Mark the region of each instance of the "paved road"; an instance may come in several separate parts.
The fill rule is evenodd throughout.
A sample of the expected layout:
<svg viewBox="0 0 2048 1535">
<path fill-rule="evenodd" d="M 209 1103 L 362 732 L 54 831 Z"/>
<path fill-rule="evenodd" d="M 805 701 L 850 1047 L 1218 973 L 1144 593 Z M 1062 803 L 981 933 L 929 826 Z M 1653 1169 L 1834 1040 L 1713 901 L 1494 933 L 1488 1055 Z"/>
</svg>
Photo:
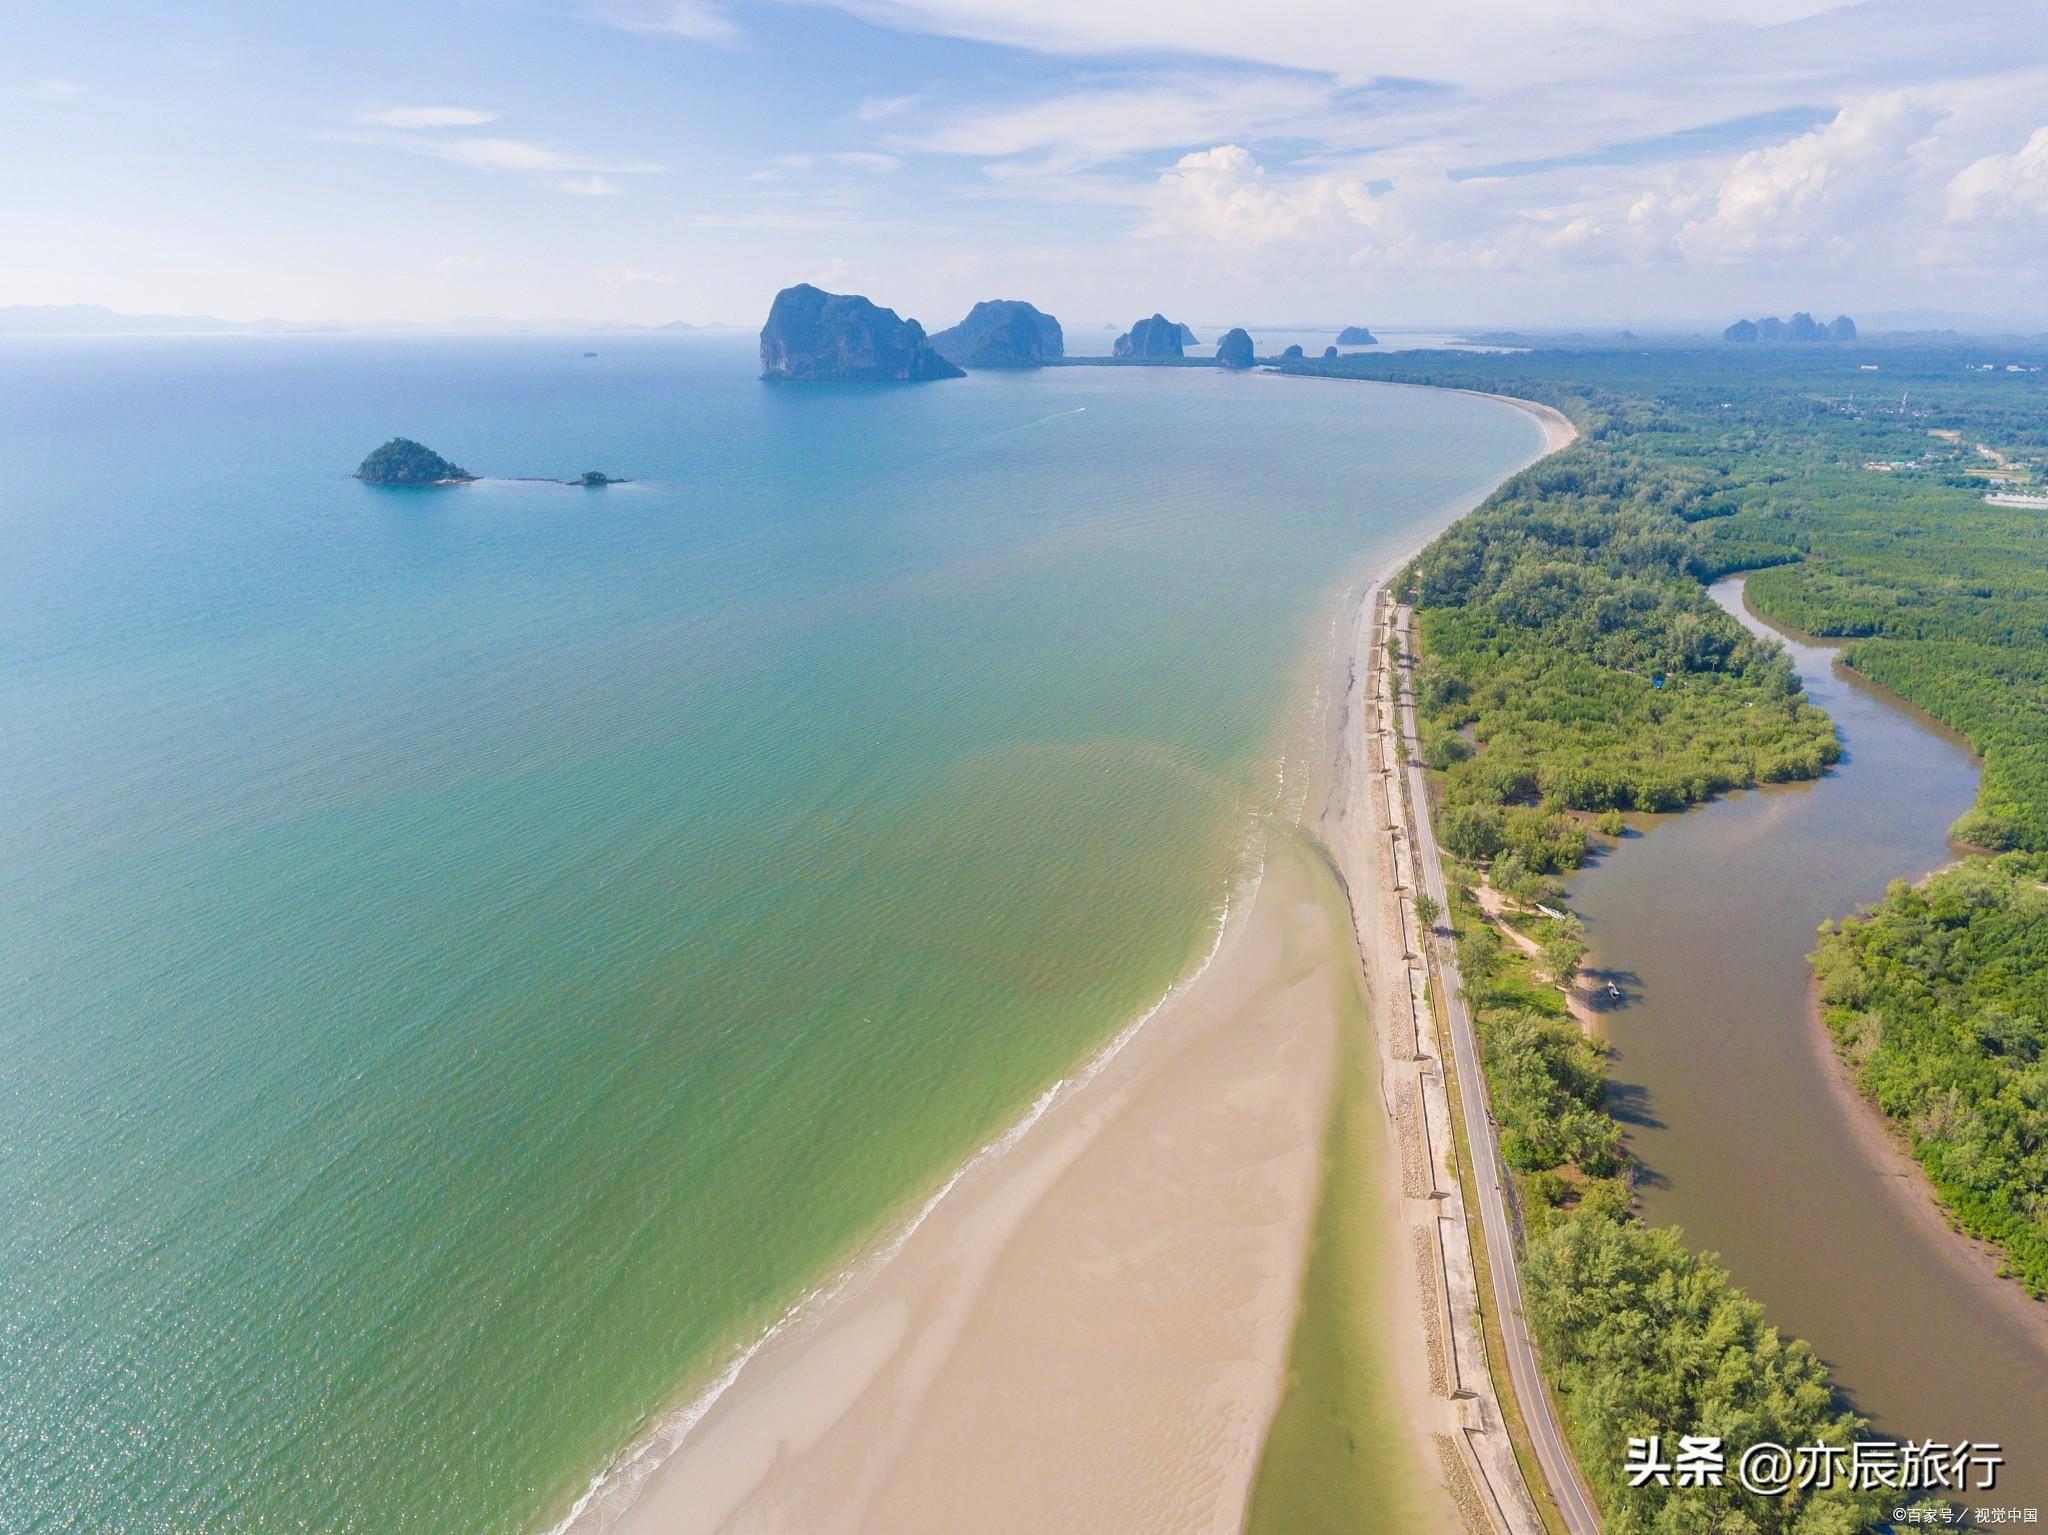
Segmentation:
<svg viewBox="0 0 2048 1535">
<path fill-rule="evenodd" d="M 1478 1201 L 1488 1249 L 1488 1262 L 1513 1386 L 1539 1465 L 1572 1535 L 1599 1535 L 1601 1527 L 1596 1508 L 1580 1476 L 1539 1371 L 1536 1352 L 1525 1322 L 1517 1257 L 1502 1180 L 1504 1176 L 1496 1128 L 1490 1118 L 1476 1038 L 1464 995 L 1453 941 L 1438 940 L 1439 971 L 1469 1144 L 1473 1151 Z M 1449 906 L 1440 853 L 1427 812 L 1427 799 L 1411 693 L 1398 696 L 1399 727 L 1409 744 L 1409 787 L 1415 809 L 1417 865 L 1424 889 L 1447 911 Z M 1405 629 L 1406 609 L 1397 610 Z M 1402 647 L 1412 654 L 1412 637 Z"/>
</svg>

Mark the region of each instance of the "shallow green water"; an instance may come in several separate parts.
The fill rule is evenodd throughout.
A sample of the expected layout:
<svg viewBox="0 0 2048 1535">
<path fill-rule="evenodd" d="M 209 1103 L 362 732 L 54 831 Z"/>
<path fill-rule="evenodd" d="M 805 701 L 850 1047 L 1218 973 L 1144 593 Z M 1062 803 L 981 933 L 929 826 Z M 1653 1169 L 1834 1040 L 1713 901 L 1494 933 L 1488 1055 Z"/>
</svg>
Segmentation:
<svg viewBox="0 0 2048 1535">
<path fill-rule="evenodd" d="M 1453 395 L 1194 372 L 1069 369 L 904 390 L 762 387 L 745 345 L 602 342 L 380 343 L 337 340 L 15 345 L 0 354 L 9 559 L 0 572 L 0 1208 L 0 1525 L 20 1531 L 516 1531 L 557 1518 L 618 1449 L 1163 987 L 1207 937 L 1255 811 L 1270 801 L 1301 658 L 1344 571 L 1396 554 L 1536 447 L 1536 426 L 1505 407 Z M 594 466 L 639 482 L 602 492 L 509 483 L 382 493 L 345 478 L 358 456 L 398 431 L 484 474 L 567 475 Z"/>
</svg>

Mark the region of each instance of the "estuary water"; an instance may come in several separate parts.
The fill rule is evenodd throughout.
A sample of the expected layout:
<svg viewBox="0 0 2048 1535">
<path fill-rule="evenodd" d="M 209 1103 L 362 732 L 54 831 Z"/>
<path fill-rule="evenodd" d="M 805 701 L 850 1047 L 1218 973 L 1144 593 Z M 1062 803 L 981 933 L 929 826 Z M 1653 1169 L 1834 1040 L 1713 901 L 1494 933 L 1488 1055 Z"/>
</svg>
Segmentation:
<svg viewBox="0 0 2048 1535">
<path fill-rule="evenodd" d="M 26 1532 L 513 1532 L 550 1525 L 614 1456 L 1147 1004 L 1201 951 L 1286 779 L 1279 744 L 1314 705 L 1303 662 L 1345 576 L 1410 548 L 1538 447 L 1535 421 L 1501 404 L 1453 394 L 1181 370 L 1062 369 L 913 388 L 764 387 L 745 341 L 601 338 L 444 341 L 301 338 L 11 344 L 0 351 L 7 557 L 0 569 L 0 1414 L 0 1526 Z M 386 492 L 347 478 L 366 450 L 402 433 L 493 479 L 460 488 Z M 600 492 L 520 479 L 592 468 L 633 480 Z"/>
<path fill-rule="evenodd" d="M 1908 705 L 1832 664 L 1835 649 L 1782 635 L 1810 697 L 1837 722 L 1844 759 L 1820 781 L 1736 794 L 1657 823 L 1572 880 L 1571 903 L 1588 923 L 1591 974 L 1615 980 L 1627 999 L 1603 1019 L 1614 1048 L 1612 1101 L 1647 1176 L 1640 1195 L 1648 1220 L 1682 1226 L 1692 1247 L 1720 1252 L 1736 1280 L 1765 1305 L 1770 1322 L 1814 1345 L 1856 1407 L 1883 1437 L 2001 1442 L 2009 1463 L 1989 1504 L 2042 1507 L 2048 1492 L 2048 1315 L 2024 1316 L 2005 1283 L 1975 1267 L 1870 1152 L 1810 1015 L 1808 964 L 1817 925 L 1876 901 L 1893 878 L 1917 878 L 1950 860 L 1946 829 L 1973 802 L 1978 770 L 1966 744 Z M 1774 633 L 1743 609 L 1740 579 L 1720 582 L 1713 595 L 1758 633 Z"/>
</svg>

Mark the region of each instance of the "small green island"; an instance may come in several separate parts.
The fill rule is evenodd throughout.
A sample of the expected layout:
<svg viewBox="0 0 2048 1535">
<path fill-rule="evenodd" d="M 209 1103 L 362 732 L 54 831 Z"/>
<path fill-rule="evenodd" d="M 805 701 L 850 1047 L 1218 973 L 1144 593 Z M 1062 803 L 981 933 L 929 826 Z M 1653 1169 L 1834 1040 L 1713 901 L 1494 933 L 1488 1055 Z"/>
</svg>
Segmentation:
<svg viewBox="0 0 2048 1535">
<path fill-rule="evenodd" d="M 592 469 L 584 471 L 574 483 L 585 488 L 603 488 L 612 484 L 624 482 L 602 471 Z"/>
<path fill-rule="evenodd" d="M 394 437 L 373 451 L 363 461 L 353 476 L 367 484 L 407 487 L 468 483 L 477 477 L 411 438 Z"/>
</svg>

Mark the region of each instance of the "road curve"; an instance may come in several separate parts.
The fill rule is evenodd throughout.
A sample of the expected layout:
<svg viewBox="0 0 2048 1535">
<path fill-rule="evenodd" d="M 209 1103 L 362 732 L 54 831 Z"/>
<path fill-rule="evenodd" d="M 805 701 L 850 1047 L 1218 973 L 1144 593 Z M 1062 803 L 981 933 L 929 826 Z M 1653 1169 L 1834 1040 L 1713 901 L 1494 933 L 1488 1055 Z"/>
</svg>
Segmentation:
<svg viewBox="0 0 2048 1535">
<path fill-rule="evenodd" d="M 1488 1265 L 1515 1396 L 1541 1469 L 1571 1535 L 1601 1535 L 1599 1515 L 1579 1472 L 1539 1369 L 1536 1350 L 1525 1320 L 1517 1253 L 1504 1187 L 1505 1173 L 1471 1016 L 1465 1000 L 1454 938 L 1436 934 L 1440 990 L 1448 1023 L 1487 1251 Z M 1411 687 L 1402 686 L 1413 657 L 1412 614 L 1405 605 L 1393 608 L 1394 622 L 1402 634 L 1403 666 L 1393 676 L 1400 733 L 1407 745 L 1407 773 L 1412 807 L 1418 880 L 1443 910 L 1449 911 L 1449 895 L 1430 815 Z"/>
</svg>

